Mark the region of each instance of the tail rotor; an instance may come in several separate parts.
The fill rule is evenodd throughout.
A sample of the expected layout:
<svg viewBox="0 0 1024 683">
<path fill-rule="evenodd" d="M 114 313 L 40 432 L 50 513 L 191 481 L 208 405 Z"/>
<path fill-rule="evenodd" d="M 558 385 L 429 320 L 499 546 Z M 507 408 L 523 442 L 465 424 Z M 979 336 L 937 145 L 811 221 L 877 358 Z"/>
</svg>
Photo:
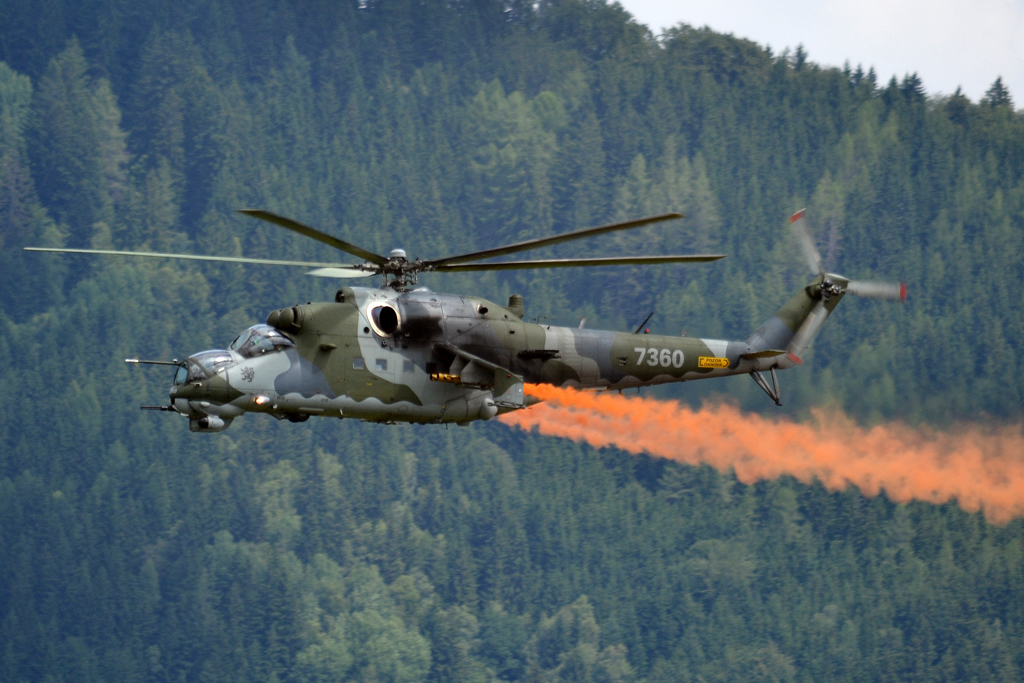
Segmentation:
<svg viewBox="0 0 1024 683">
<path fill-rule="evenodd" d="M 842 293 L 883 300 L 906 301 L 907 287 L 904 282 L 889 282 L 846 280 L 845 284 L 841 282 L 833 282 L 825 270 L 823 261 L 814 239 L 808 229 L 804 218 L 806 209 L 801 209 L 792 215 L 788 221 L 802 253 L 811 273 L 822 277 L 821 289 L 822 297 L 826 302 L 831 296 Z"/>
</svg>

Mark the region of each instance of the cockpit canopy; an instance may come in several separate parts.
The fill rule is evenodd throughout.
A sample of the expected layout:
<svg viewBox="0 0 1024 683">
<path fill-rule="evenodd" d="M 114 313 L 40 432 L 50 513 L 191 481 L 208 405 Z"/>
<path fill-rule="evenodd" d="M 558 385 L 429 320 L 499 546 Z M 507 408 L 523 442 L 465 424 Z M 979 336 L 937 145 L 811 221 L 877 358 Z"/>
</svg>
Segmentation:
<svg viewBox="0 0 1024 683">
<path fill-rule="evenodd" d="M 258 324 L 243 331 L 228 347 L 245 358 L 251 358 L 295 346 L 292 341 L 278 330 L 266 324 Z"/>
<path fill-rule="evenodd" d="M 233 358 L 227 350 L 217 349 L 197 353 L 188 358 L 185 365 L 179 368 L 175 376 L 174 383 L 179 384 L 202 381 L 216 373 L 218 369 L 233 362 Z"/>
<path fill-rule="evenodd" d="M 292 341 L 276 329 L 264 324 L 259 324 L 245 330 L 230 344 L 229 349 L 236 352 L 244 358 L 252 358 L 294 346 Z M 174 383 L 180 385 L 193 382 L 200 382 L 216 374 L 219 369 L 232 363 L 234 359 L 228 350 L 216 349 L 201 352 L 190 356 L 176 373 Z"/>
</svg>

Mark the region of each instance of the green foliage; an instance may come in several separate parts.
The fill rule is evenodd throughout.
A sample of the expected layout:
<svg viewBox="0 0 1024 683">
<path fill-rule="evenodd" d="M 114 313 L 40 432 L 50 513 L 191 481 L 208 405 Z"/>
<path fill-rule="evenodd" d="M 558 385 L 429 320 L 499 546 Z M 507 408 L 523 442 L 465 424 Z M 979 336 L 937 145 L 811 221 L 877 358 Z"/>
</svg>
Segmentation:
<svg viewBox="0 0 1024 683">
<path fill-rule="evenodd" d="M 126 160 L 125 134 L 120 128 L 120 112 L 107 79 L 93 79 L 87 74 L 88 66 L 78 42 L 73 39 L 66 49 L 50 61 L 34 95 L 34 167 L 42 201 L 60 222 L 70 227 L 70 246 L 87 246 L 83 239 L 96 222 L 114 223 L 114 202 L 124 192 Z"/>
<path fill-rule="evenodd" d="M 272 269 L 54 257 L 21 252 L 26 245 L 113 246 L 287 258 L 328 259 L 320 245 L 236 216 L 235 209 L 253 206 L 289 214 L 380 252 L 399 245 L 428 258 L 647 213 L 684 211 L 688 220 L 552 250 L 551 254 L 722 251 L 730 259 L 709 267 L 448 277 L 426 285 L 492 297 L 524 292 L 529 316 L 622 330 L 654 308 L 654 331 L 742 338 L 807 280 L 782 221 L 804 204 L 831 268 L 856 278 L 899 277 L 911 284 L 907 306 L 845 299 L 817 342 L 814 361 L 781 377 L 789 411 L 832 402 L 861 419 L 943 422 L 987 415 L 1020 420 L 1024 326 L 1024 120 L 1000 80 L 977 105 L 963 97 L 929 98 L 915 75 L 879 88 L 874 73 L 820 68 L 799 52 L 777 56 L 753 43 L 681 25 L 656 41 L 617 5 L 569 0 L 536 3 L 200 3 L 54 3 L 0 2 L 0 119 L 0 354 L 0 552 L 0 680 L 475 681 L 1014 680 L 1024 667 L 1024 528 L 1019 520 L 999 529 L 952 506 L 901 505 L 782 480 L 746 487 L 729 476 L 481 425 L 467 430 L 311 422 L 301 426 L 244 418 L 222 435 L 191 435 L 178 420 L 135 410 L 165 394 L 167 379 L 156 369 L 125 368 L 126 356 L 168 358 L 219 345 L 281 304 L 333 297 L 329 285 Z M 753 382 L 675 388 L 683 400 L 726 392 L 749 409 L 766 405 Z"/>
</svg>

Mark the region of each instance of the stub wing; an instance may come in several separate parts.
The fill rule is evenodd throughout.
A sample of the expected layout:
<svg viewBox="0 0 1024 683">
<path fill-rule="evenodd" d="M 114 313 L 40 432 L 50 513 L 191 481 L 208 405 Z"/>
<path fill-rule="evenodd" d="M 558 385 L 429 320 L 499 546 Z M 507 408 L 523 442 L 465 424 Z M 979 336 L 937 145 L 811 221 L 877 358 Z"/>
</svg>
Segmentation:
<svg viewBox="0 0 1024 683">
<path fill-rule="evenodd" d="M 501 366 L 483 359 L 460 348 L 454 344 L 444 343 L 435 346 L 455 356 L 454 360 L 444 381 L 455 381 L 463 384 L 493 387 L 494 403 L 505 408 L 520 408 L 525 407 L 523 387 L 524 378 Z"/>
</svg>

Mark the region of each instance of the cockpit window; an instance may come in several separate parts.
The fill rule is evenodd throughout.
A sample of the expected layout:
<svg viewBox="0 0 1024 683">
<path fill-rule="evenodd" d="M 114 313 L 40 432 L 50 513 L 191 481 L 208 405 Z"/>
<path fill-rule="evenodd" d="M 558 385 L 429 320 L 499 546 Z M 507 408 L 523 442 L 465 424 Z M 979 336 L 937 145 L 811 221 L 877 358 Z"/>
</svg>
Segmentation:
<svg viewBox="0 0 1024 683">
<path fill-rule="evenodd" d="M 209 374 L 213 374 L 217 369 L 224 365 L 231 363 L 233 359 L 227 351 L 223 350 L 212 350 L 193 355 L 192 359 L 199 363 Z"/>
<path fill-rule="evenodd" d="M 188 359 L 188 369 L 187 382 L 201 381 L 215 374 L 220 368 L 233 362 L 232 356 L 225 350 L 210 350 L 195 354 Z"/>
<path fill-rule="evenodd" d="M 187 366 L 180 366 L 177 371 L 174 377 L 174 385 L 183 385 L 187 383 L 188 375 L 189 374 Z"/>
<path fill-rule="evenodd" d="M 208 376 L 206 372 L 202 366 L 194 360 L 189 360 L 187 367 L 187 375 L 186 382 L 190 383 L 197 382 L 201 382 L 206 380 Z"/>
<path fill-rule="evenodd" d="M 294 347 L 294 343 L 282 333 L 269 325 L 261 324 L 247 329 L 232 342 L 229 348 L 246 358 L 251 358 L 289 347 Z"/>
</svg>

